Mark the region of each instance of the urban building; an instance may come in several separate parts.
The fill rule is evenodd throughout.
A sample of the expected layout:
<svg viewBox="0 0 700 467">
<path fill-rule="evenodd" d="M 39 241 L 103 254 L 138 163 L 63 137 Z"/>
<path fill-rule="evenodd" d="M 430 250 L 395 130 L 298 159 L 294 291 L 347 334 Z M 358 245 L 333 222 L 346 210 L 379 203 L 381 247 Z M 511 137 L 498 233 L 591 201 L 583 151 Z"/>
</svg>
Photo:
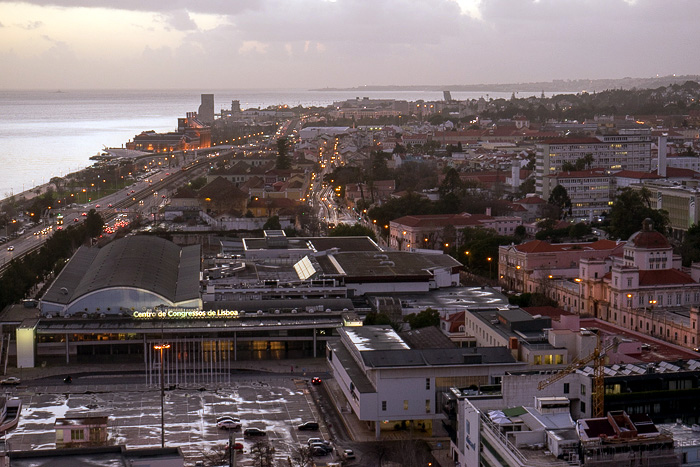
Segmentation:
<svg viewBox="0 0 700 467">
<path fill-rule="evenodd" d="M 411 215 L 392 220 L 389 225 L 389 246 L 394 249 L 408 251 L 420 249 L 448 249 L 451 243 L 459 244 L 459 230 L 466 228 L 477 228 L 490 229 L 501 235 L 512 235 L 518 225 L 522 225 L 522 220 L 518 217 L 497 216 L 493 217 L 489 214 L 476 214 L 463 213 L 459 214 L 425 215 Z"/>
<path fill-rule="evenodd" d="M 347 407 L 380 438 L 383 430 L 410 430 L 431 436 L 443 418 L 441 408 L 437 406 L 439 394 L 455 385 L 487 385 L 498 381 L 505 371 L 523 367 L 523 363 L 517 363 L 505 347 L 412 349 L 388 326 L 362 326 L 358 327 L 345 327 L 339 330 L 340 340 L 327 343 L 327 358 L 335 379 L 343 393 Z"/>
<path fill-rule="evenodd" d="M 549 175 L 555 175 L 562 171 L 565 163 L 576 164 L 577 160 L 586 158 L 589 154 L 592 158 L 591 167 L 609 170 L 628 170 L 644 172 L 649 172 L 652 167 L 652 136 L 648 131 L 647 134 L 633 134 L 599 135 L 595 137 L 573 138 L 558 138 L 546 140 L 537 144 L 535 172 L 536 176 L 536 194 L 547 200 L 554 186 Z"/>
</svg>

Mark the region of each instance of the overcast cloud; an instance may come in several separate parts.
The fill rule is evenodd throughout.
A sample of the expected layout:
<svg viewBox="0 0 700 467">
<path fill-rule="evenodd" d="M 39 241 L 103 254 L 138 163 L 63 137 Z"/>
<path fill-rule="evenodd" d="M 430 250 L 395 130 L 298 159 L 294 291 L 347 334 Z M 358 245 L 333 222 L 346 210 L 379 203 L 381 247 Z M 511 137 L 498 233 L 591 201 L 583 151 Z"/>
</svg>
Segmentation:
<svg viewBox="0 0 700 467">
<path fill-rule="evenodd" d="M 0 0 L 0 58 L 7 72 L 0 75 L 1 88 L 300 88 L 375 85 L 510 83 L 559 79 L 641 77 L 675 74 L 700 74 L 694 55 L 700 44 L 695 22 L 700 12 L 700 0 L 285 0 L 199 0 L 195 2 L 148 0 L 82 0 L 10 2 Z"/>
</svg>

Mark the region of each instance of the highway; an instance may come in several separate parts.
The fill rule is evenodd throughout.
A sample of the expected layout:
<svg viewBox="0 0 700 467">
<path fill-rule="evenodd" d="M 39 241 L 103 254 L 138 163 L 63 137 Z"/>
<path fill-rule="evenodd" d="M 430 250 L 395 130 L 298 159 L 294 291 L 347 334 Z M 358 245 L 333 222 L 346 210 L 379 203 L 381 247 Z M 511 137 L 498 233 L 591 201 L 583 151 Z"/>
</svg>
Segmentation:
<svg viewBox="0 0 700 467">
<path fill-rule="evenodd" d="M 209 155 L 202 155 L 196 160 L 183 167 L 175 167 L 151 173 L 146 177 L 118 191 L 86 204 L 71 204 L 72 208 L 60 210 L 63 217 L 63 226 L 55 225 L 55 217 L 50 219 L 51 224 L 47 225 L 43 221 L 31 229 L 26 229 L 22 235 L 5 243 L 0 251 L 0 274 L 4 271 L 12 260 L 20 257 L 41 247 L 45 242 L 59 228 L 66 228 L 83 221 L 90 210 L 94 209 L 101 214 L 106 225 L 112 224 L 122 214 L 127 214 L 128 220 L 140 215 L 147 220 L 164 204 L 177 188 L 206 173 L 212 161 L 220 153 L 216 152 Z M 219 147 L 211 151 L 220 151 Z"/>
</svg>

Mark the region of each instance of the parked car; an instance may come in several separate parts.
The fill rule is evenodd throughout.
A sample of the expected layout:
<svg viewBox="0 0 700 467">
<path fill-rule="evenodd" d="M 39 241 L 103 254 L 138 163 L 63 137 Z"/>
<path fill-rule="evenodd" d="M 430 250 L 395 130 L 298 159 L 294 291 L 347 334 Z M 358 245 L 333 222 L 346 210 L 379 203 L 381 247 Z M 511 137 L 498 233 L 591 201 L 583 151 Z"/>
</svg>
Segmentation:
<svg viewBox="0 0 700 467">
<path fill-rule="evenodd" d="M 348 460 L 355 459 L 355 455 L 352 449 L 345 449 L 342 454 L 342 456 L 343 458 Z"/>
<path fill-rule="evenodd" d="M 217 427 L 221 429 L 236 429 L 241 427 L 241 423 L 239 419 L 229 418 L 225 418 L 217 420 Z"/>
<path fill-rule="evenodd" d="M 243 433 L 245 437 L 266 436 L 266 431 L 260 429 L 258 428 L 253 427 L 245 429 Z"/>
<path fill-rule="evenodd" d="M 332 448 L 322 443 L 317 443 L 310 446 L 310 447 L 314 456 L 324 456 L 329 454 L 332 452 Z"/>
<path fill-rule="evenodd" d="M 311 379 L 311 383 L 314 385 L 319 385 L 323 382 L 322 381 L 320 377 L 314 377 Z"/>
<path fill-rule="evenodd" d="M 330 445 L 330 441 L 324 440 L 325 439 L 314 437 L 316 438 L 309 438 L 307 442 L 310 447 L 312 444 L 319 443 L 326 444 L 324 445 L 328 446 Z"/>
<path fill-rule="evenodd" d="M 311 430 L 309 431 L 314 431 L 319 429 L 319 423 L 312 421 L 308 421 L 299 425 L 298 424 L 298 429 L 304 431 Z"/>
<path fill-rule="evenodd" d="M 234 442 L 234 451 L 243 451 L 244 449 L 244 445 L 241 443 L 236 442 L 235 444 Z M 227 444 L 226 448 L 226 452 L 228 452 L 229 448 Z"/>
<path fill-rule="evenodd" d="M 5 385 L 19 385 L 21 381 L 20 378 L 14 377 L 10 377 L 0 380 L 0 384 Z"/>
</svg>

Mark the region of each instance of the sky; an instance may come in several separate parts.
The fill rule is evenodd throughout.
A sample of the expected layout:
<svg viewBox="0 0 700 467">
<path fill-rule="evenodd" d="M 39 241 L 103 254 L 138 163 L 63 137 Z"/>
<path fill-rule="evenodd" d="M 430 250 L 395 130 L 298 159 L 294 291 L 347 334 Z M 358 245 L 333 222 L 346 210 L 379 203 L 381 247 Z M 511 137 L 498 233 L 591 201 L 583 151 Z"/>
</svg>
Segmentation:
<svg viewBox="0 0 700 467">
<path fill-rule="evenodd" d="M 25 89 L 301 89 L 374 85 L 442 85 L 550 81 L 556 79 L 588 79 L 700 74 L 696 53 L 700 48 L 700 33 L 696 30 L 700 9 L 699 0 L 195 0 L 32 0 L 20 2 L 0 0 L 0 90 Z"/>
</svg>

